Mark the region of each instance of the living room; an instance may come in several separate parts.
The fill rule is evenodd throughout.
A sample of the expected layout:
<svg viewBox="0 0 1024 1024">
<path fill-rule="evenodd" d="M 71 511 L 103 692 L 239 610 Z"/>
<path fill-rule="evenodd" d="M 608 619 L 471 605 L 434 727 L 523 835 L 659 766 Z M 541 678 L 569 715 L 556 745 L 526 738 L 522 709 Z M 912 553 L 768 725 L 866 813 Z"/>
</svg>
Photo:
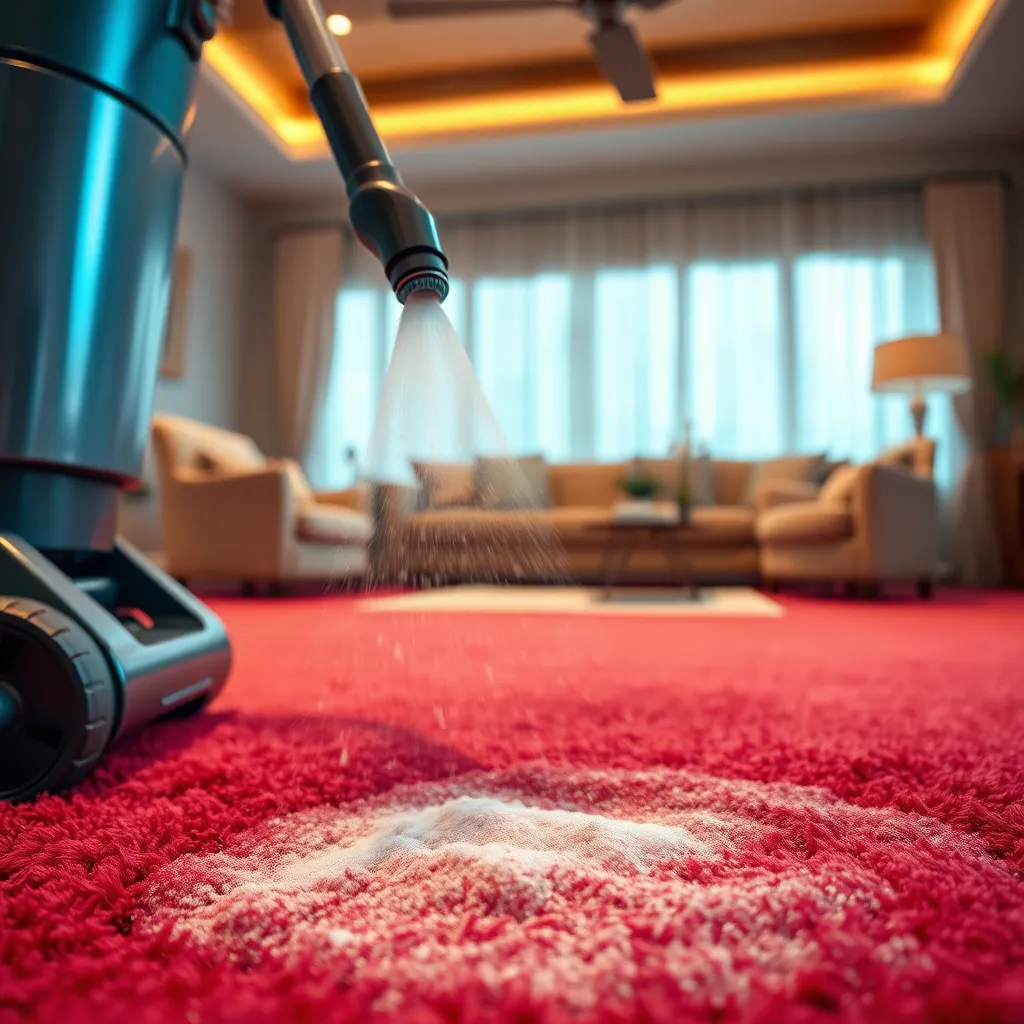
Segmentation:
<svg viewBox="0 0 1024 1024">
<path fill-rule="evenodd" d="M 1024 79 L 1024 0 L 766 0 L 537 4 L 479 0 L 206 0 L 218 32 L 204 43 L 181 141 L 188 158 L 167 278 L 155 396 L 138 475 L 118 475 L 114 553 L 21 540 L 9 521 L 43 492 L 0 503 L 0 630 L 0 931 L 0 1020 L 307 1021 L 735 1021 L 1017 1021 L 1024 1012 L 1024 744 Z M 345 77 L 348 64 L 401 180 L 433 219 L 446 266 L 403 279 L 358 211 L 352 163 L 353 100 L 310 90 L 312 67 Z M 114 724 L 88 759 L 63 741 L 51 767 L 24 778 L 14 738 L 49 749 L 60 731 L 51 708 Z M 0 423 L 0 471 L 17 464 L 16 412 Z M 0 365 L 1 408 L 18 411 L 19 363 Z M 44 653 L 86 698 L 38 682 Z M 66 574 L 78 597 L 46 602 L 46 588 Z M 308 53 L 311 11 L 328 32 Z M 17 158 L 0 137 L 0 179 Z M 0 121 L 20 100 L 0 86 Z M 71 520 L 92 514 L 74 491 Z"/>
<path fill-rule="evenodd" d="M 1001 245 L 1006 251 L 1004 337 L 1011 366 L 1024 322 L 1024 302 L 1014 284 L 1024 260 L 1024 215 L 1019 194 L 1024 156 L 1014 125 L 1012 69 L 999 61 L 1003 33 L 981 33 L 955 91 L 941 104 L 871 99 L 849 110 L 768 110 L 595 131 L 398 142 L 400 171 L 437 218 L 452 268 L 452 286 L 444 307 L 463 343 L 512 453 L 560 463 L 665 458 L 686 439 L 715 459 L 772 459 L 800 452 L 862 463 L 913 437 L 908 395 L 872 394 L 872 354 L 878 341 L 939 333 L 943 322 L 933 246 L 936 210 L 957 183 L 999 193 Z M 158 385 L 156 408 L 244 433 L 266 454 L 298 458 L 313 488 L 334 491 L 357 482 L 402 307 L 392 301 L 378 264 L 346 227 L 344 190 L 328 152 L 290 159 L 214 70 L 201 79 L 177 244 L 189 255 L 184 355 Z M 295 399 L 281 393 L 295 378 L 279 350 L 299 347 L 275 318 L 275 248 L 333 234 L 340 236 L 339 298 L 330 341 L 301 356 L 319 383 L 302 382 L 304 412 L 292 423 Z M 929 393 L 927 435 L 936 442 L 933 474 L 940 497 L 940 577 L 955 575 L 954 507 L 969 451 L 949 393 Z M 124 532 L 148 553 L 161 552 L 155 465 L 147 467 L 151 491 L 123 503 Z M 982 548 L 968 582 L 992 583 L 1020 572 L 1020 550 L 997 557 L 984 540 L 966 541 Z M 981 355 L 978 366 L 988 446 L 1006 446 L 1011 416 L 998 407 Z M 1006 499 L 993 496 L 991 518 L 1005 513 Z"/>
</svg>

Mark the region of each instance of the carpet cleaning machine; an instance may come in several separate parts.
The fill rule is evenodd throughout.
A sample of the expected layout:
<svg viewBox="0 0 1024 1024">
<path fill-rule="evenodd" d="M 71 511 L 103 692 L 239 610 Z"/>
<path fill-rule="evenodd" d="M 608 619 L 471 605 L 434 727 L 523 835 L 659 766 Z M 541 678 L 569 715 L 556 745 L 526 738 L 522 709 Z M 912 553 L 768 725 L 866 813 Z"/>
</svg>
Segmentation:
<svg viewBox="0 0 1024 1024">
<path fill-rule="evenodd" d="M 118 738 L 163 717 L 196 713 L 218 693 L 230 672 L 231 650 L 224 626 L 201 602 L 116 536 L 117 494 L 140 476 L 153 406 L 186 153 L 185 138 L 202 48 L 229 12 L 220 0 L 0 0 L 0 460 L 0 800 L 20 800 L 65 788 L 84 778 Z M 348 191 L 352 229 L 380 261 L 399 302 L 417 289 L 447 295 L 447 265 L 431 214 L 404 185 L 374 127 L 358 82 L 348 70 L 317 0 L 266 0 L 270 14 L 283 22 Z"/>
</svg>

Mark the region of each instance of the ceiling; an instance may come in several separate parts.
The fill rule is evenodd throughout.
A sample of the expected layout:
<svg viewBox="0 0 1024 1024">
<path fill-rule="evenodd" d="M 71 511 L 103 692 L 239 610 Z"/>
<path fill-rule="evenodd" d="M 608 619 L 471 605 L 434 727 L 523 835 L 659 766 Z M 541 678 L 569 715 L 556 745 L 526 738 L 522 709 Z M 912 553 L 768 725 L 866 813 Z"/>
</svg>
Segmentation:
<svg viewBox="0 0 1024 1024">
<path fill-rule="evenodd" d="M 382 90 L 386 82 L 397 95 L 405 82 L 438 72 L 528 69 L 539 71 L 538 65 L 587 61 L 589 54 L 586 42 L 587 21 L 574 11 L 503 12 L 465 17 L 392 22 L 386 14 L 385 0 L 327 0 L 321 5 L 326 13 L 344 13 L 353 21 L 354 31 L 342 41 L 346 59 L 368 88 Z M 652 12 L 638 9 L 629 14 L 644 42 L 655 51 L 742 48 L 770 41 L 818 39 L 890 30 L 918 32 L 932 21 L 946 4 L 944 0 L 772 0 L 678 0 Z M 278 78 L 283 89 L 303 97 L 305 89 L 284 34 L 266 12 L 265 0 L 235 0 L 235 12 L 226 37 L 246 51 L 263 72 Z"/>
<path fill-rule="evenodd" d="M 587 61 L 586 23 L 570 13 L 524 13 L 396 24 L 386 19 L 382 0 L 327 0 L 325 11 L 348 14 L 355 28 L 342 42 L 346 59 L 363 84 L 375 121 L 390 149 L 403 152 L 402 165 L 429 177 L 490 170 L 508 176 L 537 166 L 550 173 L 595 162 L 724 159 L 825 145 L 906 144 L 1024 132 L 1024 79 L 1018 55 L 1024 51 L 1024 0 L 680 0 L 655 13 L 636 13 L 632 18 L 659 71 L 659 100 L 625 108 Z M 338 177 L 282 29 L 264 14 L 264 0 L 236 0 L 233 24 L 208 46 L 190 147 L 199 160 L 250 194 L 278 195 L 337 186 Z"/>
</svg>

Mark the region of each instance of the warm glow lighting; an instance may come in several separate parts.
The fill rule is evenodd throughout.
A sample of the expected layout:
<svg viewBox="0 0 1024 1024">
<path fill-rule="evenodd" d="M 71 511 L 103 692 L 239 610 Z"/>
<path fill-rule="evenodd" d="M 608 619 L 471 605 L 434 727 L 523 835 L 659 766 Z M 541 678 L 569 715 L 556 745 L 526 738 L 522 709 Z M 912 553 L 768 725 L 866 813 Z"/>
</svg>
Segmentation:
<svg viewBox="0 0 1024 1024">
<path fill-rule="evenodd" d="M 352 22 L 347 16 L 340 14 L 332 14 L 326 20 L 326 24 L 329 31 L 338 36 L 348 36 L 352 30 Z"/>
<path fill-rule="evenodd" d="M 657 101 L 623 105 L 609 86 L 600 85 L 475 96 L 373 107 L 373 118 L 381 134 L 387 142 L 604 121 L 650 119 L 676 114 L 850 100 L 933 102 L 942 99 L 972 41 L 992 8 L 1003 0 L 957 0 L 949 5 L 931 30 L 925 52 L 894 58 L 808 63 L 803 65 L 695 75 L 660 76 Z M 294 160 L 321 158 L 327 151 L 323 131 L 316 116 L 290 113 L 293 107 L 228 36 L 218 36 L 203 49 L 209 64 L 267 126 Z M 344 15 L 331 15 L 326 24 L 335 32 L 335 18 L 352 25 Z"/>
</svg>

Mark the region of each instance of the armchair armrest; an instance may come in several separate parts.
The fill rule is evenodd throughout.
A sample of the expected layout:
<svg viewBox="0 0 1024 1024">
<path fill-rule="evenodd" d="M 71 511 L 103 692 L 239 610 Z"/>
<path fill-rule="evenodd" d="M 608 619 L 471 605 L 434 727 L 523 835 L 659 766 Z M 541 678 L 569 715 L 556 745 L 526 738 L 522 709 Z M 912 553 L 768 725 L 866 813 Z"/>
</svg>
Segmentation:
<svg viewBox="0 0 1024 1024">
<path fill-rule="evenodd" d="M 263 579 L 280 579 L 286 561 L 288 548 L 295 536 L 295 504 L 292 486 L 285 468 L 280 466 L 220 477 L 178 475 L 162 495 L 163 530 L 169 570 L 179 575 Z"/>
<path fill-rule="evenodd" d="M 369 512 L 367 487 L 357 485 L 349 488 L 337 491 L 329 491 L 315 492 L 314 497 L 317 504 L 322 504 L 352 509 L 357 511 Z"/>
<path fill-rule="evenodd" d="M 868 464 L 859 468 L 851 494 L 851 504 L 857 537 L 868 546 L 869 559 L 879 579 L 898 579 L 931 578 L 935 571 L 938 559 L 939 512 L 937 490 L 932 480 L 913 475 L 905 471 L 878 464 Z"/>
</svg>

